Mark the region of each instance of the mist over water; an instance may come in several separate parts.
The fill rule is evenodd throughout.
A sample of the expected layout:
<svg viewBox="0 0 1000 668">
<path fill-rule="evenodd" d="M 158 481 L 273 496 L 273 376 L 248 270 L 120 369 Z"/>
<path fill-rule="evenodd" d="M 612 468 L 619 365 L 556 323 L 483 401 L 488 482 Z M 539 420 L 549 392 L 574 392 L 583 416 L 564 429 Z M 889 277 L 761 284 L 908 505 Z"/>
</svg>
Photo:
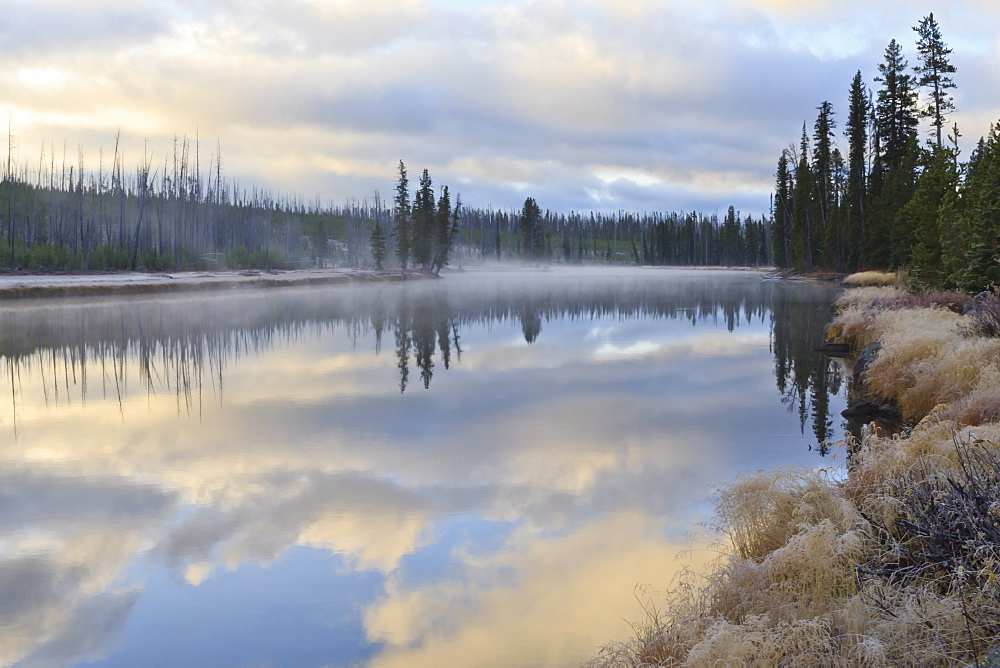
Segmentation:
<svg viewBox="0 0 1000 668">
<path fill-rule="evenodd" d="M 831 418 L 843 408 L 840 373 L 812 349 L 820 342 L 833 292 L 816 286 L 764 282 L 752 272 L 587 268 L 452 272 L 440 281 L 272 291 L 243 291 L 191 298 L 23 302 L 0 307 L 0 376 L 7 399 L 0 403 L 0 599 L 0 662 L 192 665 L 460 665 L 475 655 L 488 665 L 571 665 L 592 655 L 600 643 L 629 633 L 622 619 L 636 619 L 635 583 L 666 588 L 682 554 L 695 566 L 708 557 L 689 536 L 711 517 L 711 487 L 749 469 L 828 463 L 814 445 L 841 431 Z"/>
</svg>

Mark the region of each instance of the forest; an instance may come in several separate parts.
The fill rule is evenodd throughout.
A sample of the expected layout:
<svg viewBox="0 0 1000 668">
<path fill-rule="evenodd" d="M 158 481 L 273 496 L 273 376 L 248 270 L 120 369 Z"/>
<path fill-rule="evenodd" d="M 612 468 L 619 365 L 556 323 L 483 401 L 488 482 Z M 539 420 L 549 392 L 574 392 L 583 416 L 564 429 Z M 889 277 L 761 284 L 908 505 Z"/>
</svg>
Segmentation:
<svg viewBox="0 0 1000 668">
<path fill-rule="evenodd" d="M 520 211 L 462 207 L 458 196 L 453 207 L 447 185 L 436 194 L 430 174 L 424 169 L 411 202 L 405 164 L 401 160 L 395 199 L 387 203 L 379 194 L 334 205 L 246 186 L 227 178 L 222 169 L 222 151 L 218 146 L 203 164 L 198 138 L 176 137 L 170 154 L 156 167 L 146 155 L 135 169 L 126 169 L 117 141 L 106 167 L 102 150 L 96 171 L 89 167 L 81 148 L 75 161 L 49 147 L 41 147 L 37 164 L 15 164 L 10 149 L 0 185 L 0 268 L 25 271 L 80 270 L 163 270 L 231 268 L 255 268 L 419 266 L 437 271 L 447 264 L 491 260 L 512 260 L 697 265 L 766 265 L 770 263 L 769 219 L 743 217 L 731 207 L 723 219 L 694 212 L 650 213 L 555 212 L 541 209 L 532 197 Z M 9 147 L 16 139 L 9 133 Z"/>
<path fill-rule="evenodd" d="M 859 70 L 850 84 L 844 134 L 847 140 L 846 155 L 837 147 L 833 104 L 821 101 L 810 135 L 804 122 L 800 140 L 782 151 L 777 164 L 773 212 L 773 263 L 807 272 L 817 269 L 840 272 L 878 268 L 907 269 L 913 287 L 957 288 L 973 293 L 1000 282 L 1000 266 L 997 262 L 998 223 L 997 196 L 1000 185 L 1000 127 L 993 125 L 964 162 L 959 159 L 959 128 L 948 120 L 955 107 L 952 91 L 956 89 L 951 52 L 932 13 L 912 29 L 916 35 L 916 65 L 911 68 L 901 45 L 894 39 L 889 42 L 874 80 L 878 90 L 869 90 Z M 922 129 L 930 135 L 921 142 Z"/>
</svg>

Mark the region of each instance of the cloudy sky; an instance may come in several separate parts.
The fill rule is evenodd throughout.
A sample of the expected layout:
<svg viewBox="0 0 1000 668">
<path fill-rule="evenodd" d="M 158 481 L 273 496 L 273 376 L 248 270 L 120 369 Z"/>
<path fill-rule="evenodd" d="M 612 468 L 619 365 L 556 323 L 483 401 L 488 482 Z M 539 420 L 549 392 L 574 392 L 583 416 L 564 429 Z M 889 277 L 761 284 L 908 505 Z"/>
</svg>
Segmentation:
<svg viewBox="0 0 1000 668">
<path fill-rule="evenodd" d="M 842 120 L 851 76 L 860 69 L 870 85 L 887 42 L 895 37 L 915 62 L 913 25 L 934 11 L 958 69 L 955 119 L 969 141 L 985 133 L 1000 113 L 1000 9 L 994 0 L 954 0 L 940 5 L 922 0 L 698 0 L 253 0 L 137 0 L 2 0 L 4 21 L 0 25 L 0 110 L 7 110 L 20 163 L 36 165 L 55 156 L 94 169 L 108 164 L 120 129 L 126 164 L 138 164 L 145 146 L 159 164 L 172 152 L 173 137 L 199 137 L 203 168 L 220 145 L 224 172 L 242 184 L 338 203 L 392 192 L 396 163 L 403 158 L 413 175 L 424 167 L 472 206 L 519 207 L 527 195 L 553 210 L 725 210 L 731 203 L 747 213 L 765 212 L 776 158 L 824 99 L 830 99 Z"/>
</svg>

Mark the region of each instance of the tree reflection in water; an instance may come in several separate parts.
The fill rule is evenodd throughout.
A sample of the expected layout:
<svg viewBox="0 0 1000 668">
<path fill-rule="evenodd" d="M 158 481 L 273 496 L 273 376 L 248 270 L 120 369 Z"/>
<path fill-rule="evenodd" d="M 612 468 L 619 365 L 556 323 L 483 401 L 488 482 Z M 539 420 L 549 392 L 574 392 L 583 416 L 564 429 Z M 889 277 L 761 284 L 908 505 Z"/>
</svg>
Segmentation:
<svg viewBox="0 0 1000 668">
<path fill-rule="evenodd" d="M 359 286 L 189 298 L 140 299 L 123 301 L 71 301 L 24 303 L 4 308 L 0 368 L 10 392 L 3 421 L 16 435 L 21 375 L 38 374 L 47 405 L 87 401 L 98 390 L 101 397 L 121 400 L 129 385 L 129 370 L 134 364 L 140 384 L 149 395 L 174 394 L 178 414 L 201 414 L 204 396 L 222 402 L 226 367 L 239 358 L 257 355 L 317 331 L 334 331 L 352 341 L 373 340 L 376 353 L 381 352 L 383 339 L 392 330 L 400 392 L 409 389 L 411 366 L 417 370 L 423 388 L 429 389 L 435 373 L 461 359 L 460 330 L 471 325 L 519 325 L 526 345 L 544 338 L 545 322 L 556 320 L 654 318 L 723 325 L 731 333 L 743 323 L 769 321 L 776 382 L 781 401 L 798 414 L 802 432 L 809 423 L 822 455 L 834 433 L 829 403 L 845 383 L 838 365 L 814 350 L 821 345 L 831 299 L 816 299 L 816 290 L 834 291 L 817 286 L 748 280 L 726 283 L 723 291 L 714 280 L 646 281 L 642 280 L 560 281 L 542 277 L 538 280 L 497 281 L 481 291 L 459 276 L 426 285 Z M 100 369 L 99 390 L 87 369 Z"/>
</svg>

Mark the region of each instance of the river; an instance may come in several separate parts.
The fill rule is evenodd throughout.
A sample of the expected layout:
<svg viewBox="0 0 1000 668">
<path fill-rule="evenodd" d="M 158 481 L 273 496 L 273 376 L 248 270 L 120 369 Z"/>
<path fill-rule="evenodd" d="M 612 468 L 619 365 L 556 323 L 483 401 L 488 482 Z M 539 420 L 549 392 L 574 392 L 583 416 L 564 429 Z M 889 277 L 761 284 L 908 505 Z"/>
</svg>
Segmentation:
<svg viewBox="0 0 1000 668">
<path fill-rule="evenodd" d="M 836 366 L 816 353 L 835 291 L 816 285 L 765 281 L 755 272 L 608 267 L 455 271 L 436 281 L 228 292 L 190 297 L 37 300 L 0 303 L 0 585 L 0 663 L 25 665 L 174 666 L 576 666 L 606 641 L 629 637 L 628 621 L 642 618 L 635 586 L 662 592 L 682 565 L 697 569 L 717 554 L 710 545 L 713 490 L 743 471 L 795 465 L 834 466 L 836 453 L 819 442 L 842 433 L 843 377 Z"/>
</svg>

